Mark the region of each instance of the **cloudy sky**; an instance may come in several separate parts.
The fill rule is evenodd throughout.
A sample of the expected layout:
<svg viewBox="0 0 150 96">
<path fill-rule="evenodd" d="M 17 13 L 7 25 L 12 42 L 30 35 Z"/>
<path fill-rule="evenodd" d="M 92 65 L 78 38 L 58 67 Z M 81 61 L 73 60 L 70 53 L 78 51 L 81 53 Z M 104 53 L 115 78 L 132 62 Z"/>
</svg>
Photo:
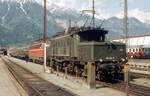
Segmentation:
<svg viewBox="0 0 150 96">
<path fill-rule="evenodd" d="M 95 3 L 96 9 L 100 15 L 106 18 L 108 18 L 114 16 L 122 17 L 123 15 L 124 0 L 95 0 Z M 150 5 L 150 0 L 128 0 L 129 14 L 130 17 L 136 17 L 142 21 L 144 22 L 149 21 L 150 21 L 150 8 L 149 3 Z M 60 6 L 63 7 L 76 9 L 80 11 L 83 9 L 91 9 L 92 7 L 92 0 L 46 0 L 50 3 L 55 3 L 55 4 Z"/>
<path fill-rule="evenodd" d="M 124 0 L 95 0 L 96 11 L 104 18 L 107 18 L 115 16 L 120 17 L 120 18 L 123 17 Z M 149 22 L 150 24 L 150 0 L 128 0 L 129 16 L 130 17 L 135 17 L 139 19 L 140 21 L 145 22 Z M 59 6 L 62 7 L 68 8 L 75 9 L 79 11 L 87 9 L 92 9 L 92 0 L 47 0 L 47 5 L 51 6 L 52 5 L 54 4 Z M 41 5 L 43 2 L 43 0 L 34 0 L 32 1 L 36 1 L 40 3 Z M 15 0 L 18 1 L 28 1 L 26 0 Z M 12 0 L 7 0 L 8 1 L 14 1 Z M 6 1 L 6 0 L 2 0 L 2 1 Z"/>
</svg>

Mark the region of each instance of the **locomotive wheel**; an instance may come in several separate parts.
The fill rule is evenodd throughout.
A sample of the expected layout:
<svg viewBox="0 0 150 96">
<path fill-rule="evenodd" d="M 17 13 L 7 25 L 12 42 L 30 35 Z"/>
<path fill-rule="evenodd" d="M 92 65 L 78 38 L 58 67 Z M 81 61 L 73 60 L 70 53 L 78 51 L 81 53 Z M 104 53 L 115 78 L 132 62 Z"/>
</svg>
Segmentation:
<svg viewBox="0 0 150 96">
<path fill-rule="evenodd" d="M 102 76 L 101 72 L 97 72 L 96 78 L 99 80 L 102 80 Z"/>
<path fill-rule="evenodd" d="M 76 75 L 76 77 L 79 77 L 80 75 L 80 70 L 78 66 L 75 66 L 74 69 L 74 71 Z"/>
<path fill-rule="evenodd" d="M 81 72 L 82 76 L 82 77 L 86 78 L 87 76 L 87 64 L 85 64 L 84 67 L 84 69 L 82 73 Z"/>
<path fill-rule="evenodd" d="M 59 63 L 59 71 L 63 71 L 63 63 Z"/>
<path fill-rule="evenodd" d="M 56 72 L 57 66 L 57 65 L 55 61 L 53 61 L 53 68 Z"/>
</svg>

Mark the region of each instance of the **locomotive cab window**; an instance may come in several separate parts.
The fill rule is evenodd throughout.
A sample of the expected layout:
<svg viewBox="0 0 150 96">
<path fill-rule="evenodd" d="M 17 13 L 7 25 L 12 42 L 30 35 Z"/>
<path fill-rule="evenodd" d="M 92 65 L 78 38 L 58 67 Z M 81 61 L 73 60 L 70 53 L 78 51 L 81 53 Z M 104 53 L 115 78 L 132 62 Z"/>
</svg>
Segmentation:
<svg viewBox="0 0 150 96">
<path fill-rule="evenodd" d="M 99 30 L 89 30 L 91 31 L 86 31 L 78 33 L 78 34 L 80 37 L 80 42 L 92 41 L 99 42 L 105 42 L 105 36 L 107 33 L 107 31 Z"/>
</svg>

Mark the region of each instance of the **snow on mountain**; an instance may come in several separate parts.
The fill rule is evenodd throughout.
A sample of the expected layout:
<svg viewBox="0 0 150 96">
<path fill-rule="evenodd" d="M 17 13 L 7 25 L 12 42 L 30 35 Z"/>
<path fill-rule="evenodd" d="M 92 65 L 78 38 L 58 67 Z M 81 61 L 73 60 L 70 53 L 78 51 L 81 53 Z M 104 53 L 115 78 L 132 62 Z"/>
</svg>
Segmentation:
<svg viewBox="0 0 150 96">
<path fill-rule="evenodd" d="M 139 20 L 144 23 L 150 24 L 150 17 L 149 19 L 150 15 L 150 12 L 145 12 L 137 8 L 138 9 L 130 10 L 128 12 L 129 17 L 133 17 L 138 19 Z M 124 15 L 123 11 L 122 13 L 121 11 L 120 13 L 115 16 L 122 19 Z"/>
<path fill-rule="evenodd" d="M 43 10 L 44 12 L 43 5 L 43 0 L 0 0 L 0 31 L 2 34 L 0 38 L 3 36 L 7 37 L 9 34 L 11 38 L 6 38 L 5 37 L 5 41 L 9 41 L 10 44 L 13 44 L 12 40 L 6 40 L 12 38 L 16 39 L 17 38 L 21 38 L 20 43 L 24 43 L 24 41 L 29 42 L 29 40 L 32 41 L 40 37 L 43 31 Z M 50 36 L 68 27 L 68 24 L 69 20 L 72 20 L 72 26 L 83 26 L 86 21 L 88 16 L 88 20 L 86 26 L 89 26 L 91 23 L 91 15 L 87 15 L 81 16 L 81 12 L 74 9 L 63 7 L 51 2 L 51 0 L 46 0 L 48 1 L 47 6 L 47 32 L 48 36 Z M 113 38 L 117 38 L 122 36 L 123 34 L 123 19 L 118 17 L 114 17 L 106 19 L 102 26 L 103 27 L 108 30 L 109 30 L 108 38 L 112 39 Z M 149 34 L 150 26 L 150 24 L 146 24 L 142 22 L 135 18 L 129 18 L 130 32 L 131 35 L 138 35 Z M 95 21 L 97 21 L 94 23 L 98 26 L 101 25 L 101 18 L 97 17 Z M 29 39 L 29 37 L 33 37 L 33 40 Z M 149 22 L 148 18 L 146 22 Z M 9 42 L 3 42 L 6 44 Z"/>
</svg>

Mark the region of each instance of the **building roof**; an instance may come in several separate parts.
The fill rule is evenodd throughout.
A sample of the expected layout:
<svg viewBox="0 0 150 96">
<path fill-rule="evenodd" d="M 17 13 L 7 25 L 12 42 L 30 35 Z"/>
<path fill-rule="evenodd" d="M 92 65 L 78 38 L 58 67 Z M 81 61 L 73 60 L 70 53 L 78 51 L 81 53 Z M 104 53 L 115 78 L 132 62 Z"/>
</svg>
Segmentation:
<svg viewBox="0 0 150 96">
<path fill-rule="evenodd" d="M 127 38 L 135 38 L 146 37 L 150 37 L 150 35 L 143 35 L 139 36 L 131 36 Z M 112 39 L 111 41 L 115 40 L 126 39 L 124 38 L 119 38 L 115 39 Z"/>
</svg>

